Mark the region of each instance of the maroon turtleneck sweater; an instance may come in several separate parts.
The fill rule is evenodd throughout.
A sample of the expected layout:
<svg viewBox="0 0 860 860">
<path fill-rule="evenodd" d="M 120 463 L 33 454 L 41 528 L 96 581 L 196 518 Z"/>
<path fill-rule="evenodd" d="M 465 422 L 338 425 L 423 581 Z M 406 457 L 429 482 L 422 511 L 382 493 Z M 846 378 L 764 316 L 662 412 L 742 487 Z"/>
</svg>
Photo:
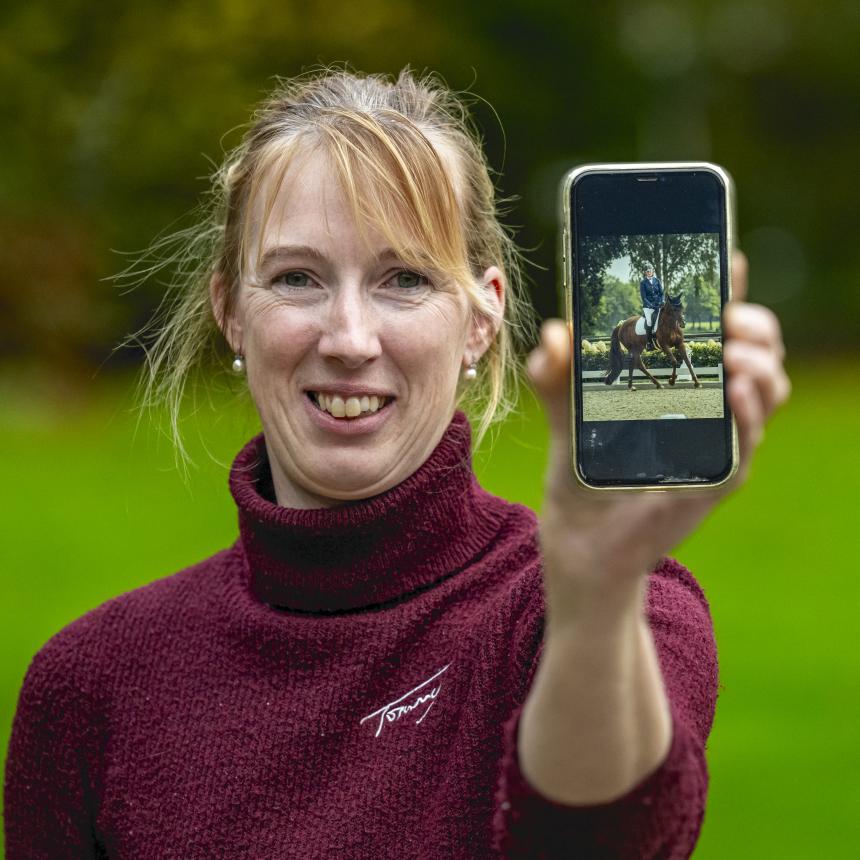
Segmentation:
<svg viewBox="0 0 860 860">
<path fill-rule="evenodd" d="M 5 768 L 6 858 L 115 858 L 420 858 L 554 857 L 682 858 L 690 855 L 703 818 L 707 781 L 704 748 L 715 708 L 717 671 L 714 640 L 706 600 L 692 576 L 668 559 L 651 575 L 647 608 L 672 709 L 673 739 L 667 761 L 625 796 L 603 805 L 572 807 L 551 802 L 530 789 L 517 767 L 516 724 L 541 653 L 544 608 L 535 514 L 484 492 L 471 471 L 469 423 L 459 411 L 427 462 L 402 484 L 376 497 L 330 509 L 298 510 L 276 506 L 262 436 L 251 441 L 235 460 L 229 483 L 239 511 L 240 537 L 233 546 L 190 568 L 110 600 L 59 631 L 35 654 L 21 691 Z"/>
</svg>

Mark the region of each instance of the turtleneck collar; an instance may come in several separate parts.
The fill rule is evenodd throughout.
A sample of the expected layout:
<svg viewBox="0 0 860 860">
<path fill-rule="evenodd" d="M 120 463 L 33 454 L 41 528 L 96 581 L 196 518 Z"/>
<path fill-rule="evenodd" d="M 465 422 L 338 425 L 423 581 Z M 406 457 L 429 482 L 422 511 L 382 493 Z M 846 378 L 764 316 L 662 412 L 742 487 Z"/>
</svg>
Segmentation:
<svg viewBox="0 0 860 860">
<path fill-rule="evenodd" d="M 376 496 L 330 508 L 299 509 L 280 507 L 274 501 L 269 463 L 263 434 L 256 436 L 240 451 L 231 470 L 230 487 L 239 511 L 240 542 L 248 563 L 251 590 L 258 599 L 272 605 L 307 612 L 334 612 L 378 605 L 423 589 L 464 567 L 486 547 L 500 529 L 507 509 L 480 487 L 471 469 L 471 429 L 464 413 L 457 411 L 440 441 L 424 464 L 402 483 Z"/>
</svg>

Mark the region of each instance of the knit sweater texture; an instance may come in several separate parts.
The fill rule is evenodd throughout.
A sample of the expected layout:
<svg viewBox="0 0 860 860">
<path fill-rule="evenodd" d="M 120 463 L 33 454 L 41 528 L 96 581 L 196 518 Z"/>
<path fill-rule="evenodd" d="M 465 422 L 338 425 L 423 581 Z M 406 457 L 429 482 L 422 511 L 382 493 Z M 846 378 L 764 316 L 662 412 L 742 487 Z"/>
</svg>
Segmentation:
<svg viewBox="0 0 860 860">
<path fill-rule="evenodd" d="M 469 858 L 686 858 L 691 854 L 702 823 L 708 783 L 704 747 L 713 719 L 717 690 L 716 648 L 706 599 L 690 572 L 665 558 L 650 575 L 646 608 L 671 706 L 673 736 L 667 760 L 621 798 L 597 805 L 568 806 L 541 796 L 519 771 L 516 741 L 519 716 L 542 652 L 545 607 L 535 513 L 485 492 L 471 470 L 469 422 L 458 411 L 429 459 L 403 483 L 378 496 L 328 509 L 294 510 L 276 505 L 264 441 L 259 435 L 238 453 L 229 482 L 238 509 L 239 537 L 231 547 L 185 570 L 109 600 L 59 631 L 35 655 L 23 681 L 8 750 L 4 791 L 6 858 L 118 858 L 140 860 L 171 858 Z"/>
</svg>

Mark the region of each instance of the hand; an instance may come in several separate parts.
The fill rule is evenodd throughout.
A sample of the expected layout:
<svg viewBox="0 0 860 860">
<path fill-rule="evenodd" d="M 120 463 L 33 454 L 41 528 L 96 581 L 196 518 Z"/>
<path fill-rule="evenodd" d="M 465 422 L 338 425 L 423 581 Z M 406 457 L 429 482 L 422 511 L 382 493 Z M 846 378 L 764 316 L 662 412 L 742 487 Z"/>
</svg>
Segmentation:
<svg viewBox="0 0 860 860">
<path fill-rule="evenodd" d="M 739 485 L 746 477 L 753 453 L 760 442 L 766 420 L 787 399 L 791 387 L 783 368 L 784 350 L 779 323 L 773 313 L 764 307 L 743 302 L 747 291 L 747 261 L 739 251 L 731 261 L 735 299 L 726 307 L 723 320 L 724 351 L 723 360 L 728 377 L 727 398 L 738 425 L 740 453 L 739 473 L 731 485 L 714 489 L 657 493 L 636 491 L 595 494 L 578 487 L 569 471 L 570 332 L 562 320 L 548 319 L 542 327 L 540 345 L 530 354 L 527 367 L 530 379 L 547 413 L 550 430 L 550 454 L 544 505 L 540 519 L 540 542 L 544 560 L 548 624 L 563 624 L 589 611 L 616 612 L 634 606 L 649 572 L 663 555 L 687 536 L 721 497 Z"/>
</svg>

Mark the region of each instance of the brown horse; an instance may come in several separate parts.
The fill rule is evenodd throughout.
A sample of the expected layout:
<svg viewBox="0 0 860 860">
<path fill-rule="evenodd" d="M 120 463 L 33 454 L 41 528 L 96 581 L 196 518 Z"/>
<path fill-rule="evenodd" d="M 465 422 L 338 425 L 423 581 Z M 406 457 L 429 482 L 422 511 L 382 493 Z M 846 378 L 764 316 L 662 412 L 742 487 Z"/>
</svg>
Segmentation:
<svg viewBox="0 0 860 860">
<path fill-rule="evenodd" d="M 668 381 L 670 386 L 675 384 L 679 364 L 672 351 L 673 347 L 677 349 L 689 369 L 696 388 L 702 387 L 693 369 L 684 341 L 682 330 L 685 325 L 681 303 L 682 293 L 675 297 L 667 295 L 662 306 L 655 335 L 655 340 L 658 346 L 668 358 L 672 367 L 672 374 Z M 647 370 L 640 356 L 647 346 L 647 336 L 635 334 L 635 327 L 639 317 L 634 316 L 618 324 L 612 332 L 609 369 L 603 381 L 608 385 L 614 383 L 622 371 L 625 363 L 621 345 L 625 347 L 629 354 L 629 366 L 628 389 L 635 390 L 632 380 L 634 368 L 639 368 L 658 388 L 662 387 L 656 378 Z"/>
</svg>

